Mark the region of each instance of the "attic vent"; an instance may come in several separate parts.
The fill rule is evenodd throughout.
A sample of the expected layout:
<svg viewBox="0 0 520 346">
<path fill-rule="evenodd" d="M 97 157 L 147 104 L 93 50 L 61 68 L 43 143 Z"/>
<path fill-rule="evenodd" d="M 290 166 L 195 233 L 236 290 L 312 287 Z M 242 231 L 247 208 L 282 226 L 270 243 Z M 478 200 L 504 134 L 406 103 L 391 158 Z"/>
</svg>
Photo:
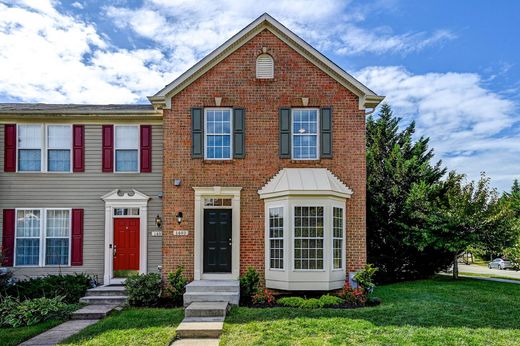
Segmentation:
<svg viewBox="0 0 520 346">
<path fill-rule="evenodd" d="M 274 62 L 271 56 L 267 54 L 263 54 L 259 55 L 256 61 L 256 78 L 259 79 L 269 79 L 274 78 Z"/>
</svg>

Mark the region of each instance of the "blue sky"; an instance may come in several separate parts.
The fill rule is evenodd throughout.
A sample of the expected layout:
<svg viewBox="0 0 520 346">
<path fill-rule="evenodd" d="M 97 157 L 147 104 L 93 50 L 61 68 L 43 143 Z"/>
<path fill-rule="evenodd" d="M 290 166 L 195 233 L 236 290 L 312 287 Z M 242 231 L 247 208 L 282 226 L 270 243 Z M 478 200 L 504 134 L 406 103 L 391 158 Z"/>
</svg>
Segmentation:
<svg viewBox="0 0 520 346">
<path fill-rule="evenodd" d="M 508 190 L 514 178 L 520 176 L 520 49 L 518 45 L 520 2 L 512 0 L 498 3 L 489 1 L 423 1 L 401 0 L 358 1 L 352 0 L 259 1 L 255 0 L 155 0 L 102 2 L 89 0 L 67 1 L 37 0 L 0 1 L 0 102 L 146 103 L 146 96 L 153 94 L 262 13 L 269 13 L 379 94 L 386 95 L 395 112 L 407 122 L 415 119 L 419 135 L 429 136 L 437 158 L 442 159 L 448 167 L 467 174 L 470 179 L 476 179 L 483 170 L 492 178 L 492 184 L 500 190 Z"/>
</svg>

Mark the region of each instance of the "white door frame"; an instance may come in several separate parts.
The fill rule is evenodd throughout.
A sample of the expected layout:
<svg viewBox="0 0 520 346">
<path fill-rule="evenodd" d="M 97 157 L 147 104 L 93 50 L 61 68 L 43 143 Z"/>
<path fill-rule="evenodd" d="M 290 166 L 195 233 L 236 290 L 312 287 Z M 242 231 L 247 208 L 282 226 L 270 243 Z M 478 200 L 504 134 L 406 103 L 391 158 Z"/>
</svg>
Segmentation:
<svg viewBox="0 0 520 346">
<path fill-rule="evenodd" d="M 223 187 L 216 186 L 212 187 L 193 187 L 195 194 L 195 210 L 194 214 L 195 218 L 194 227 L 194 280 L 200 280 L 204 279 L 211 280 L 238 280 L 240 272 L 240 195 L 241 187 Z M 203 273 L 204 233 L 204 200 L 207 198 L 229 198 L 233 201 L 231 207 L 219 207 L 222 208 L 230 208 L 232 212 L 232 269 L 231 273 Z M 206 207 L 209 208 L 220 208 L 218 207 Z"/>
<path fill-rule="evenodd" d="M 140 229 L 139 242 L 140 240 L 139 253 L 139 274 L 147 274 L 147 204 L 150 197 L 134 189 L 129 193 L 123 193 L 116 189 L 101 197 L 105 202 L 105 239 L 104 244 L 105 248 L 104 253 L 104 285 L 115 284 L 120 284 L 124 283 L 125 279 L 117 278 L 113 278 L 113 261 L 114 217 L 114 208 L 139 208 Z"/>
</svg>

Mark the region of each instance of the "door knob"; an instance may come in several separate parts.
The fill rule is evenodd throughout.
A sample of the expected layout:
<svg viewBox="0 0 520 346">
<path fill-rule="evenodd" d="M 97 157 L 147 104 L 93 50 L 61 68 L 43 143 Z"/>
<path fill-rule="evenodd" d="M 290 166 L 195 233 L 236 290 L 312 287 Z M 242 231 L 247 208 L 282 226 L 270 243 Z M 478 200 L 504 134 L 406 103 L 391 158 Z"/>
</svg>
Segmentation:
<svg viewBox="0 0 520 346">
<path fill-rule="evenodd" d="M 232 239 L 231 238 L 227 241 L 229 241 L 229 246 L 232 246 Z"/>
<path fill-rule="evenodd" d="M 113 257 L 116 257 L 117 249 L 116 245 L 114 245 L 113 250 Z"/>
</svg>

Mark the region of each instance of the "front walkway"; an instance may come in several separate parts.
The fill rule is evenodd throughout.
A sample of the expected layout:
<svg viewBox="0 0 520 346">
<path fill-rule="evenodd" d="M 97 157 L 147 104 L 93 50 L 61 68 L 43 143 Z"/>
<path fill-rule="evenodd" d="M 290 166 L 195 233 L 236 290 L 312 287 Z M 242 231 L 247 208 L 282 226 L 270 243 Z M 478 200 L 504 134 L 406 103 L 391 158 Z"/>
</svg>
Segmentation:
<svg viewBox="0 0 520 346">
<path fill-rule="evenodd" d="M 77 333 L 83 329 L 99 321 L 99 319 L 95 319 L 93 320 L 71 320 L 61 324 L 20 344 L 20 346 L 48 346 L 55 345 L 59 343 L 72 335 Z"/>
</svg>

